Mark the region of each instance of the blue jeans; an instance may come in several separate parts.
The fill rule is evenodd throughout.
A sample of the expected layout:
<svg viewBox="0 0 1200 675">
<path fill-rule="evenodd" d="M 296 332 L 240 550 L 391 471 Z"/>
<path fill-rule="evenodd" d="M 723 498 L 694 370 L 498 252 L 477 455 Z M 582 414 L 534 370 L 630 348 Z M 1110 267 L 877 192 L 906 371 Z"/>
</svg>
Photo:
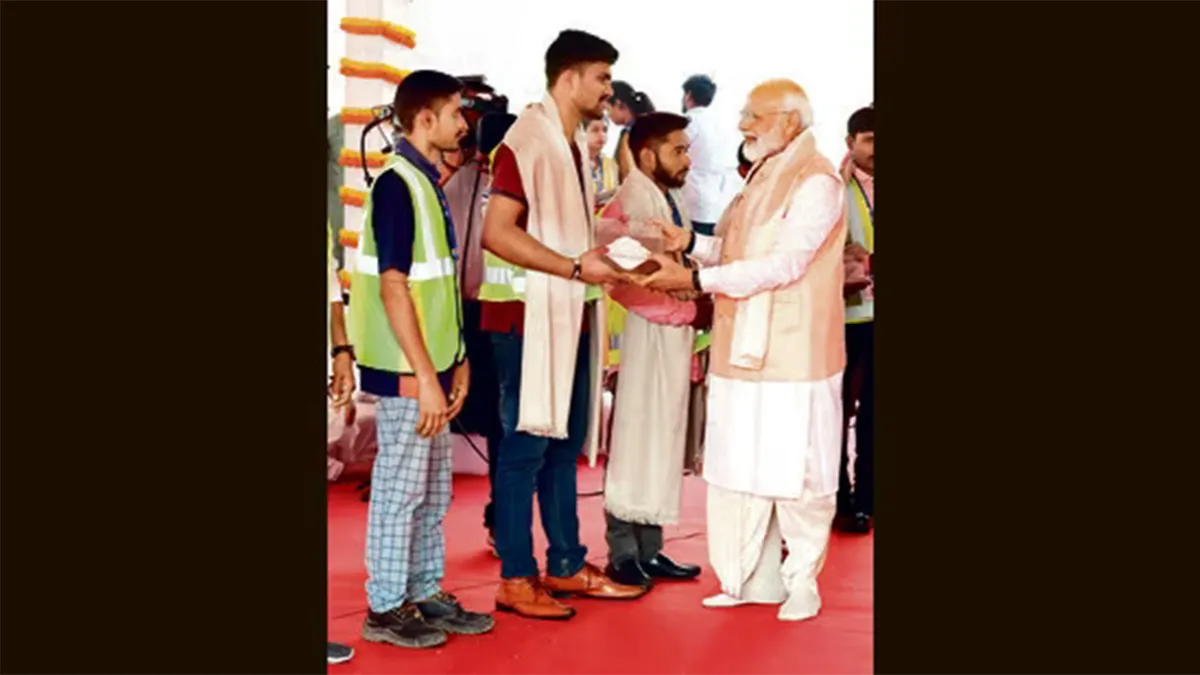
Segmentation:
<svg viewBox="0 0 1200 675">
<path fill-rule="evenodd" d="M 578 350 L 568 423 L 568 438 L 561 440 L 540 437 L 517 431 L 521 377 L 523 338 L 518 334 L 492 333 L 491 338 L 500 394 L 500 415 L 503 432 L 494 487 L 495 541 L 501 560 L 502 578 L 534 577 L 539 573 L 534 555 L 532 533 L 534 493 L 536 489 L 543 528 L 549 545 L 546 554 L 546 573 L 551 576 L 571 577 L 584 567 L 587 549 L 580 544 L 577 505 L 577 459 L 586 441 L 589 414 L 590 382 L 589 335 L 583 332 Z"/>
</svg>

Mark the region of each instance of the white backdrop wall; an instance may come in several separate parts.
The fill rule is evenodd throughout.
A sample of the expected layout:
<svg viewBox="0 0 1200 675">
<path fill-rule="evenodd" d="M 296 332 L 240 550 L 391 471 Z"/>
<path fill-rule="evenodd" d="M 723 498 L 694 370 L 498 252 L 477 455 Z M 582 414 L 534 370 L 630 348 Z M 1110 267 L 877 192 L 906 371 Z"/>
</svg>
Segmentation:
<svg viewBox="0 0 1200 675">
<path fill-rule="evenodd" d="M 402 22 L 417 33 L 417 48 L 407 58 L 406 68 L 434 67 L 457 75 L 485 73 L 492 85 L 510 97 L 514 113 L 529 102 L 540 99 L 544 91 L 543 56 L 548 45 L 562 28 L 576 28 L 592 32 L 612 42 L 622 53 L 613 74 L 648 94 L 659 110 L 680 111 L 683 81 L 691 74 L 706 73 L 719 84 L 714 108 L 736 134 L 737 115 L 750 88 L 771 77 L 790 77 L 807 89 L 815 111 L 815 131 L 821 149 L 836 162 L 844 151 L 845 121 L 854 110 L 873 101 L 873 5 L 871 0 L 740 0 L 733 2 L 696 2 L 692 0 L 469 0 L 413 0 Z M 341 109 L 345 84 L 337 74 L 337 64 L 345 50 L 345 36 L 337 27 L 345 9 L 342 2 L 330 2 L 329 64 L 330 68 L 329 110 Z M 401 0 L 381 0 L 384 6 Z"/>
</svg>

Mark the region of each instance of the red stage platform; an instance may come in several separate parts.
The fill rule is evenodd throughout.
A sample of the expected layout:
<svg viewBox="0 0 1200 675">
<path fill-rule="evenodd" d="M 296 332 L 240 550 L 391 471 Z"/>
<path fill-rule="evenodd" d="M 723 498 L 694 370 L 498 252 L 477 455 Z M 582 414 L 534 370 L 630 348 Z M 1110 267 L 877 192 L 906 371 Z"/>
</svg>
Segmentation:
<svg viewBox="0 0 1200 675">
<path fill-rule="evenodd" d="M 707 563 L 704 518 L 705 485 L 699 478 L 686 478 L 681 524 L 667 528 L 667 553 L 680 561 L 704 563 L 704 571 L 697 582 L 660 584 L 646 597 L 630 602 L 571 600 L 579 615 L 567 622 L 533 621 L 498 612 L 494 632 L 483 636 L 451 636 L 449 643 L 435 650 L 410 650 L 364 642 L 359 635 L 366 609 L 363 555 L 367 506 L 353 489 L 362 474 L 351 471 L 329 490 L 329 639 L 352 645 L 358 654 L 349 664 L 329 667 L 331 673 L 498 673 L 559 675 L 593 673 L 870 673 L 873 669 L 873 538 L 835 534 L 821 580 L 823 612 L 813 620 L 797 623 L 778 622 L 775 607 L 753 606 L 719 610 L 702 608 L 700 599 L 717 591 L 717 582 Z M 481 513 L 487 498 L 487 477 L 456 475 L 454 500 L 446 521 L 446 588 L 471 609 L 491 612 L 500 565 L 487 548 Z M 580 498 L 582 535 L 592 561 L 603 566 L 606 552 L 601 496 Z M 602 470 L 580 467 L 580 492 L 599 490 Z M 535 522 L 535 553 L 541 559 L 546 548 L 539 524 Z"/>
</svg>

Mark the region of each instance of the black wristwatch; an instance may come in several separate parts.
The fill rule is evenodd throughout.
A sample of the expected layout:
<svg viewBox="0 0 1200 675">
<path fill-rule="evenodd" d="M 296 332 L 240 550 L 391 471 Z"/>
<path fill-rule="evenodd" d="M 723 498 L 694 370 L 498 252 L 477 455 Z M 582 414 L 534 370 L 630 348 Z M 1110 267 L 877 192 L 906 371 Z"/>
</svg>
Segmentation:
<svg viewBox="0 0 1200 675">
<path fill-rule="evenodd" d="M 342 353 L 348 353 L 352 361 L 356 361 L 353 345 L 345 344 L 347 345 L 338 345 L 333 347 L 331 351 L 331 358 L 335 358 Z"/>
<path fill-rule="evenodd" d="M 580 258 L 576 258 L 571 261 L 573 265 L 572 273 L 570 279 L 573 280 L 580 280 L 582 272 L 582 264 Z"/>
<path fill-rule="evenodd" d="M 682 253 L 689 255 L 694 251 L 694 247 L 696 240 L 696 234 L 694 230 L 689 230 L 689 240 L 688 244 Z"/>
</svg>

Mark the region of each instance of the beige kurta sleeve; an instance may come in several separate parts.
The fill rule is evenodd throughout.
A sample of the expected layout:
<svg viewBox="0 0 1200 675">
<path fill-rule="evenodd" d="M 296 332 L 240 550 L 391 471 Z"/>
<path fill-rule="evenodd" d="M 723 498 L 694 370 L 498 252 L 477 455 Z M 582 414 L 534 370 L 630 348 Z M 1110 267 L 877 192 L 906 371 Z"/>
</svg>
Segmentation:
<svg viewBox="0 0 1200 675">
<path fill-rule="evenodd" d="M 764 258 L 740 261 L 702 269 L 700 273 L 701 286 L 706 292 L 717 293 L 735 298 L 744 298 L 793 283 L 802 277 L 815 254 L 832 230 L 843 210 L 844 190 L 836 178 L 820 175 L 807 180 L 794 194 L 788 208 L 788 214 L 781 228 L 775 252 Z M 702 244 L 698 235 L 696 249 Z"/>
</svg>

